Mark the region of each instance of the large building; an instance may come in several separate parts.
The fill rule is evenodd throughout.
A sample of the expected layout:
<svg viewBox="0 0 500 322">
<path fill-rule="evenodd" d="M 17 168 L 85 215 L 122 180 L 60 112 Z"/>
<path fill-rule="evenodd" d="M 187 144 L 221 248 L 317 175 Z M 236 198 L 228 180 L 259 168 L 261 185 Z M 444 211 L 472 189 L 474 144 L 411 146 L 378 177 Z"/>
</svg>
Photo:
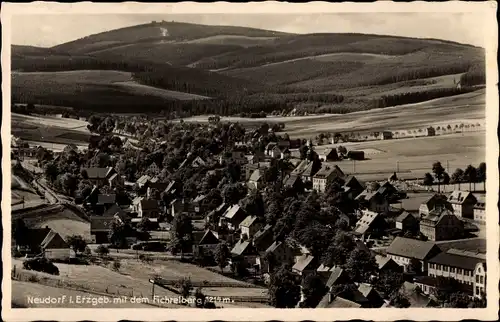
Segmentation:
<svg viewBox="0 0 500 322">
<path fill-rule="evenodd" d="M 440 248 L 433 243 L 428 241 L 423 241 L 400 237 L 396 237 L 389 247 L 388 247 L 386 252 L 398 265 L 403 266 L 404 270 L 407 271 L 412 260 L 418 260 L 421 264 L 422 272 L 427 272 L 428 268 L 428 261 L 436 255 L 441 252 Z"/>
<path fill-rule="evenodd" d="M 336 177 L 343 178 L 344 174 L 338 166 L 334 165 L 325 164 L 313 177 L 313 189 L 314 189 L 321 193 L 326 191 L 327 187 Z"/>
<path fill-rule="evenodd" d="M 446 209 L 435 208 L 426 216 L 421 219 L 420 224 L 420 232 L 430 240 L 435 241 L 459 239 L 464 237 L 464 223 L 450 211 Z"/>
<path fill-rule="evenodd" d="M 476 205 L 477 201 L 476 197 L 472 193 L 468 192 L 460 191 L 453 191 L 448 197 L 448 201 L 452 206 L 455 216 L 462 217 L 470 219 L 474 219 L 474 206 Z"/>
</svg>

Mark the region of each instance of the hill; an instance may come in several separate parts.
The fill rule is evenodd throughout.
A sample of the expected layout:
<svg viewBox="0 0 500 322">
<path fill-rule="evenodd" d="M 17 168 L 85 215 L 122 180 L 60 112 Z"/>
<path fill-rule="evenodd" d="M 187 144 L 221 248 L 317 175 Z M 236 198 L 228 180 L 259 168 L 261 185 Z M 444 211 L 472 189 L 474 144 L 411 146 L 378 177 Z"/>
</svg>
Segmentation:
<svg viewBox="0 0 500 322">
<path fill-rule="evenodd" d="M 364 34 L 315 34 L 297 35 L 250 28 L 226 26 L 212 26 L 162 21 L 119 29 L 92 35 L 47 49 L 16 47 L 11 67 L 19 72 L 50 72 L 54 75 L 27 74 L 13 79 L 13 100 L 17 102 L 72 106 L 79 108 L 130 112 L 144 105 L 143 111 L 161 111 L 185 114 L 214 113 L 224 114 L 269 112 L 297 109 L 309 112 L 323 112 L 342 113 L 412 103 L 470 92 L 485 84 L 485 56 L 482 48 L 447 41 Z M 128 80 L 115 82 L 109 72 L 95 72 L 91 80 L 75 77 L 61 77 L 60 71 L 72 71 L 86 75 L 85 70 L 102 71 L 113 71 L 114 75 L 125 72 Z M 43 87 L 54 88 L 44 93 L 40 92 Z"/>
</svg>

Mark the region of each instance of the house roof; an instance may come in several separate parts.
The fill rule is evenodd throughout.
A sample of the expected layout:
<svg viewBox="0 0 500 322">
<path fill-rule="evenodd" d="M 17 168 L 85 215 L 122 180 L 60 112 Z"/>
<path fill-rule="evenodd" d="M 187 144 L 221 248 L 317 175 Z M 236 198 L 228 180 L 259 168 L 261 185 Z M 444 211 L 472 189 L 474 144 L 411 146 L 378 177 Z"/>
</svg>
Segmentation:
<svg viewBox="0 0 500 322">
<path fill-rule="evenodd" d="M 51 230 L 51 229 L 47 227 L 45 228 L 31 228 L 27 231 L 30 233 L 26 234 L 27 238 L 26 244 L 28 245 L 35 246 L 41 246 L 43 241 L 45 240 Z"/>
<path fill-rule="evenodd" d="M 97 197 L 97 204 L 114 204 L 116 201 L 116 195 L 114 194 L 99 194 Z"/>
<path fill-rule="evenodd" d="M 383 269 L 384 266 L 388 263 L 392 261 L 391 257 L 379 255 L 375 255 L 375 260 L 377 264 L 379 269 Z"/>
<path fill-rule="evenodd" d="M 116 221 L 115 217 L 111 216 L 107 217 L 101 216 L 92 216 L 90 217 L 91 223 L 91 232 L 106 232 L 111 230 L 112 224 Z"/>
<path fill-rule="evenodd" d="M 439 209 L 435 208 L 429 212 L 429 214 L 422 218 L 420 224 L 429 225 L 429 224 L 434 226 L 438 224 L 441 219 L 446 216 L 454 216 L 454 215 L 450 210 L 446 209 Z"/>
<path fill-rule="evenodd" d="M 253 237 L 253 240 L 254 244 L 257 244 L 261 242 L 264 238 L 269 236 L 272 235 L 272 230 L 273 226 L 269 224 L 266 224 L 266 225 L 258 230 Z M 264 245 L 264 247 L 267 247 L 267 245 Z"/>
<path fill-rule="evenodd" d="M 339 296 L 336 296 L 330 303 L 330 294 L 326 294 L 322 299 L 318 305 L 317 307 L 320 308 L 361 308 L 361 304 L 345 299 Z"/>
<path fill-rule="evenodd" d="M 140 201 L 141 207 L 143 211 L 146 210 L 153 210 L 158 209 L 159 205 L 157 200 L 153 199 L 144 199 Z"/>
<path fill-rule="evenodd" d="M 206 195 L 199 195 L 192 201 L 196 203 L 201 201 L 205 199 Z"/>
<path fill-rule="evenodd" d="M 478 263 L 483 263 L 487 260 L 476 257 L 468 256 L 464 255 L 464 256 L 456 254 L 457 253 L 447 251 L 449 252 L 442 252 L 431 258 L 428 262 L 431 263 L 444 265 L 452 267 L 460 268 L 468 270 L 474 270 Z"/>
<path fill-rule="evenodd" d="M 375 212 L 369 211 L 363 211 L 363 215 L 358 221 L 355 228 L 355 232 L 360 234 L 364 234 L 371 227 L 372 223 L 374 223 L 376 219 L 376 218 L 380 216 L 380 214 Z"/>
<path fill-rule="evenodd" d="M 477 201 L 474 207 L 476 209 L 480 209 L 485 210 L 485 203 L 486 205 L 485 195 L 479 194 L 475 194 L 474 197 L 475 197 Z"/>
<path fill-rule="evenodd" d="M 265 252 L 268 253 L 272 253 L 282 245 L 284 243 L 281 241 L 274 241 L 266 250 Z"/>
<path fill-rule="evenodd" d="M 44 239 L 40 244 L 41 248 L 45 249 L 55 237 L 59 236 L 64 242 L 65 246 L 64 248 L 68 248 L 70 247 L 58 233 L 53 230 L 50 230 L 46 237 Z M 61 248 L 63 247 L 59 247 L 57 248 Z"/>
<path fill-rule="evenodd" d="M 426 258 L 430 253 L 433 248 L 436 248 L 435 244 L 431 242 L 412 239 L 401 237 L 396 237 L 387 249 L 387 253 L 389 254 L 422 260 Z"/>
<path fill-rule="evenodd" d="M 152 178 L 148 175 L 144 175 L 140 177 L 137 181 L 138 184 L 145 184 Z"/>
<path fill-rule="evenodd" d="M 239 240 L 235 245 L 231 251 L 232 254 L 240 256 L 243 255 L 245 255 L 252 252 L 251 249 L 251 244 L 249 240 L 245 241 L 241 240 Z"/>
<path fill-rule="evenodd" d="M 112 181 L 120 176 L 119 175 L 118 173 L 114 173 L 114 174 L 110 176 L 108 180 L 111 181 Z"/>
<path fill-rule="evenodd" d="M 424 308 L 430 306 L 432 302 L 432 300 L 426 296 L 417 291 L 417 285 L 414 285 L 416 284 L 405 281 L 402 286 L 401 285 L 400 291 L 406 295 L 410 303 L 410 307 L 415 308 Z"/>
<path fill-rule="evenodd" d="M 223 218 L 224 217 L 228 219 L 232 219 L 240 210 L 243 211 L 239 205 L 237 204 L 236 204 L 226 210 L 227 211 L 223 214 Z"/>
<path fill-rule="evenodd" d="M 327 266 L 322 263 L 317 269 L 317 272 L 327 272 L 332 271 L 333 267 L 331 267 Z"/>
<path fill-rule="evenodd" d="M 336 284 L 337 280 L 346 272 L 342 268 L 337 266 L 331 269 L 331 273 L 328 280 L 327 279 L 326 286 L 329 288 L 333 287 Z"/>
<path fill-rule="evenodd" d="M 309 161 L 307 160 L 302 160 L 295 168 L 291 173 L 291 175 L 296 175 L 298 176 L 302 174 L 307 167 L 309 163 Z"/>
<path fill-rule="evenodd" d="M 257 219 L 257 216 L 248 215 L 240 224 L 239 226 L 246 227 L 251 227 Z"/>
<path fill-rule="evenodd" d="M 200 240 L 198 244 L 201 245 L 211 245 L 220 243 L 218 238 L 214 233 L 214 232 L 210 230 L 206 230 L 204 234 Z"/>
<path fill-rule="evenodd" d="M 375 292 L 376 292 L 378 296 L 380 296 L 378 293 L 371 284 L 363 283 L 362 283 L 358 286 L 358 290 L 364 297 L 368 297 L 370 293 Z"/>
<path fill-rule="evenodd" d="M 300 178 L 296 175 L 291 175 L 285 179 L 284 185 L 287 187 L 292 187 L 296 184 L 299 179 Z"/>
<path fill-rule="evenodd" d="M 263 176 L 260 170 L 261 169 L 257 169 L 255 170 L 254 170 L 249 179 L 249 181 L 253 181 L 255 182 L 259 181 L 262 177 Z"/>
<path fill-rule="evenodd" d="M 265 149 L 268 150 L 270 150 L 274 148 L 275 147 L 277 147 L 277 142 L 270 142 L 266 145 Z"/>
<path fill-rule="evenodd" d="M 337 165 L 323 164 L 321 168 L 314 176 L 314 178 L 328 178 L 330 175 L 335 174 L 340 177 L 344 177 L 344 173 L 342 171 Z"/>
<path fill-rule="evenodd" d="M 457 240 L 439 241 L 435 242 L 442 251 L 447 251 L 450 249 L 464 250 L 466 251 L 485 254 L 486 252 L 486 238 L 468 238 L 466 239 Z"/>
<path fill-rule="evenodd" d="M 310 162 L 306 167 L 301 174 L 302 176 L 306 176 L 309 177 L 314 175 L 313 172 L 313 170 L 314 162 Z"/>
<path fill-rule="evenodd" d="M 412 214 L 406 211 L 404 211 L 396 218 L 396 222 L 402 222 L 409 216 L 414 217 L 412 218 L 416 219 Z"/>
<path fill-rule="evenodd" d="M 348 175 L 345 180 L 344 187 L 352 187 L 357 185 L 357 184 L 362 187 L 363 187 L 363 184 L 353 175 Z"/>
<path fill-rule="evenodd" d="M 86 171 L 87 175 L 89 179 L 104 179 L 106 178 L 108 173 L 112 168 L 103 168 L 93 167 L 91 168 L 85 168 L 82 170 Z"/>
<path fill-rule="evenodd" d="M 314 257 L 310 255 L 302 255 L 295 264 L 292 268 L 292 269 L 302 272 L 308 268 L 311 269 L 311 267 L 309 267 L 313 264 L 314 260 Z"/>
<path fill-rule="evenodd" d="M 132 200 L 132 204 L 135 205 L 139 204 L 144 198 L 145 197 L 138 196 L 136 197 Z"/>
<path fill-rule="evenodd" d="M 457 191 L 453 191 L 448 197 L 448 201 L 451 203 L 457 204 L 461 204 L 465 202 L 467 200 L 472 200 L 474 204 L 475 204 L 477 200 L 476 199 L 473 194 L 469 193 L 471 192 Z"/>
</svg>

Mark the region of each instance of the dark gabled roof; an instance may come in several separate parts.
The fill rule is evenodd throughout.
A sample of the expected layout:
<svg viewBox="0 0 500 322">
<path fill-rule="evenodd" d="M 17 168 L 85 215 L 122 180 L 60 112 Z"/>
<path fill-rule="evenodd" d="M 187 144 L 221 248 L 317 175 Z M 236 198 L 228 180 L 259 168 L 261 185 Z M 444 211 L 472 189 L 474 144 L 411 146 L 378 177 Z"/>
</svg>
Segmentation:
<svg viewBox="0 0 500 322">
<path fill-rule="evenodd" d="M 40 244 L 41 248 L 45 249 L 50 243 L 53 239 L 57 237 L 57 236 L 63 240 L 66 247 L 64 248 L 69 248 L 69 246 L 56 231 L 50 230 L 46 237 L 44 239 Z M 61 246 L 60 248 L 62 248 Z"/>
<path fill-rule="evenodd" d="M 344 174 L 340 168 L 336 165 L 334 165 L 324 164 L 321 168 L 314 176 L 316 178 L 327 178 L 331 175 L 335 173 L 338 177 L 342 177 L 345 175 Z"/>
<path fill-rule="evenodd" d="M 327 279 L 326 286 L 329 288 L 333 287 L 336 283 L 338 279 L 342 276 L 346 274 L 346 272 L 340 267 L 337 266 L 331 269 L 331 273 L 328 280 Z"/>
<path fill-rule="evenodd" d="M 142 210 L 154 210 L 158 209 L 159 205 L 157 200 L 153 199 L 144 199 L 140 201 L 140 202 Z"/>
<path fill-rule="evenodd" d="M 198 243 L 200 245 L 209 245 L 218 244 L 219 242 L 219 240 L 215 234 L 211 230 L 207 230 L 202 237 Z"/>
<path fill-rule="evenodd" d="M 396 218 L 396 222 L 403 222 L 406 218 L 410 216 L 414 218 L 415 219 L 416 219 L 412 214 L 406 211 L 404 211 Z"/>
<path fill-rule="evenodd" d="M 393 260 L 390 258 L 391 257 L 379 255 L 375 255 L 375 260 L 377 264 L 379 269 L 381 269 L 389 262 Z"/>
<path fill-rule="evenodd" d="M 297 175 L 297 176 L 302 174 L 307 167 L 309 163 L 309 161 L 307 160 L 302 160 L 295 168 L 292 172 L 291 175 Z"/>
<path fill-rule="evenodd" d="M 94 167 L 90 168 L 85 168 L 81 170 L 84 170 L 86 172 L 89 179 L 104 179 L 106 178 L 108 173 L 110 170 L 110 168 L 101 168 Z"/>
<path fill-rule="evenodd" d="M 386 252 L 389 254 L 394 255 L 422 260 L 426 258 L 430 254 L 431 250 L 438 247 L 434 243 L 430 242 L 401 237 L 396 237 L 389 247 L 388 247 Z"/>
<path fill-rule="evenodd" d="M 35 246 L 40 246 L 51 230 L 50 228 L 30 228 L 27 233 L 26 236 L 27 238 L 26 245 Z"/>
<path fill-rule="evenodd" d="M 439 264 L 452 267 L 460 268 L 473 271 L 478 263 L 485 263 L 487 259 L 483 259 L 476 257 L 459 255 L 449 251 L 447 252 L 441 252 L 427 261 L 430 263 Z"/>
<path fill-rule="evenodd" d="M 441 241 L 435 242 L 442 251 L 446 251 L 453 248 L 454 249 L 466 250 L 467 251 L 485 254 L 486 252 L 486 238 L 468 238 L 468 239 Z"/>
<path fill-rule="evenodd" d="M 345 299 L 339 296 L 336 296 L 330 303 L 330 294 L 326 294 L 322 299 L 318 305 L 317 308 L 361 308 L 361 304 Z"/>
<path fill-rule="evenodd" d="M 243 213 L 243 211 L 240 206 L 236 204 L 231 207 L 227 209 L 223 215 L 224 218 L 231 219 L 237 214 L 239 213 Z"/>
<path fill-rule="evenodd" d="M 287 187 L 292 187 L 301 179 L 296 175 L 292 175 L 285 179 L 284 185 Z"/>
<path fill-rule="evenodd" d="M 314 162 L 310 162 L 301 174 L 302 176 L 311 177 L 314 175 L 313 170 Z"/>
<path fill-rule="evenodd" d="M 439 209 L 435 208 L 429 212 L 429 214 L 422 218 L 420 224 L 423 225 L 430 225 L 434 226 L 438 224 L 440 220 L 446 216 L 454 216 L 454 214 L 450 211 L 446 209 Z"/>
<path fill-rule="evenodd" d="M 99 194 L 97 200 L 97 204 L 102 204 L 100 205 L 107 204 L 115 204 L 116 202 L 116 195 L 114 194 Z"/>
<path fill-rule="evenodd" d="M 111 230 L 112 224 L 116 221 L 115 217 L 109 216 L 111 217 L 97 216 L 92 216 L 90 217 L 91 221 L 91 232 L 100 232 L 104 231 L 106 232 L 110 230 Z"/>
</svg>

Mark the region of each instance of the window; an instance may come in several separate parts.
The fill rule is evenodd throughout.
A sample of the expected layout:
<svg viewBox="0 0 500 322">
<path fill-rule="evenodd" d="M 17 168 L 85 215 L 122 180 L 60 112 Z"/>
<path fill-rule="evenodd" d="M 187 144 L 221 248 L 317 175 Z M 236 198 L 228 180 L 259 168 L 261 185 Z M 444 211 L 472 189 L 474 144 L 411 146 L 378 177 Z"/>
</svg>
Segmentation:
<svg viewBox="0 0 500 322">
<path fill-rule="evenodd" d="M 479 276 L 479 283 L 483 284 L 483 280 L 484 282 L 483 276 Z"/>
<path fill-rule="evenodd" d="M 449 271 L 449 267 L 448 266 L 444 266 L 444 271 L 447 272 Z"/>
<path fill-rule="evenodd" d="M 457 268 L 457 273 L 459 274 L 463 274 L 463 269 L 459 268 L 458 270 Z"/>
<path fill-rule="evenodd" d="M 475 295 L 480 295 L 480 288 L 476 286 L 475 293 Z"/>
<path fill-rule="evenodd" d="M 456 269 L 453 267 L 451 267 L 450 270 L 451 273 L 456 273 Z"/>
<path fill-rule="evenodd" d="M 476 275 L 476 283 L 479 283 L 479 277 L 480 276 Z"/>
</svg>

